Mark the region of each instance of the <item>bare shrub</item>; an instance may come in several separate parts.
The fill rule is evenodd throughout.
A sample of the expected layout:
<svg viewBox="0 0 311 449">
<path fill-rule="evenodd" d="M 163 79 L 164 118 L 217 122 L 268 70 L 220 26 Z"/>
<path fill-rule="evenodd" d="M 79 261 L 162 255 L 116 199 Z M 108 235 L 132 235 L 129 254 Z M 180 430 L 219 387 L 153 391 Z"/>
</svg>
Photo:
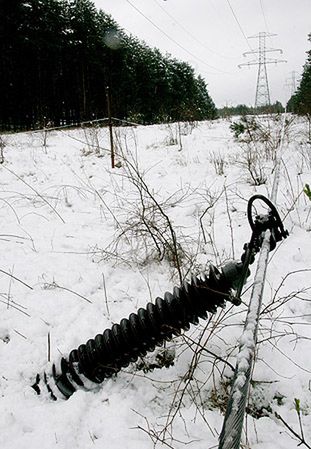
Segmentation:
<svg viewBox="0 0 311 449">
<path fill-rule="evenodd" d="M 211 151 L 209 154 L 209 160 L 210 162 L 214 167 L 216 174 L 221 176 L 224 175 L 225 158 L 224 157 L 220 152 L 216 153 L 215 151 Z"/>
<path fill-rule="evenodd" d="M 250 116 L 244 116 L 237 122 L 233 122 L 230 127 L 236 139 L 243 145 L 252 146 L 250 145 L 255 145 L 258 150 L 260 147 L 261 156 L 265 158 L 268 162 L 270 160 L 274 161 L 276 157 L 276 152 L 280 144 L 282 134 L 283 120 L 281 115 L 271 115 L 265 119 L 258 117 Z M 289 137 L 291 126 L 294 120 L 291 118 L 286 118 L 284 125 L 284 137 L 290 138 Z"/>
<path fill-rule="evenodd" d="M 195 121 L 188 121 L 184 122 L 180 122 L 179 128 L 180 126 L 180 131 L 181 135 L 186 136 L 191 134 L 194 129 L 198 126 L 198 123 Z"/>
<path fill-rule="evenodd" d="M 46 121 L 46 119 L 44 119 L 42 129 L 39 131 L 38 132 L 39 140 L 41 145 L 44 149 L 45 152 L 47 152 L 48 142 L 49 134 L 52 130 L 54 125 L 52 121 Z"/>
<path fill-rule="evenodd" d="M 4 149 L 6 146 L 6 142 L 3 136 L 0 135 L 0 164 L 3 164 L 4 162 Z"/>
<path fill-rule="evenodd" d="M 93 124 L 91 122 L 90 126 L 84 127 L 82 129 L 83 134 L 83 138 L 85 146 L 82 150 L 82 155 L 87 156 L 93 154 L 99 157 L 103 157 L 102 150 L 102 130 L 97 123 Z"/>
<path fill-rule="evenodd" d="M 168 133 L 168 135 L 165 141 L 166 145 L 172 146 L 173 145 L 177 145 L 178 143 L 178 128 L 176 123 L 168 123 L 165 127 Z"/>
<path fill-rule="evenodd" d="M 119 164 L 122 165 L 122 159 L 126 157 L 131 154 L 130 146 L 132 145 L 135 149 L 135 160 L 137 160 L 137 150 L 138 146 L 137 137 L 135 130 L 135 127 L 124 127 L 120 126 L 114 128 L 114 141 L 115 151 L 116 157 L 119 157 Z"/>
<path fill-rule="evenodd" d="M 172 146 L 175 145 L 179 145 L 179 149 L 181 152 L 182 148 L 182 135 L 187 135 L 182 133 L 186 132 L 185 131 L 184 124 L 180 122 L 176 122 L 178 123 L 169 123 L 165 126 L 168 131 L 168 136 L 165 141 L 166 145 Z"/>
<path fill-rule="evenodd" d="M 298 171 L 302 172 L 303 171 L 303 167 L 305 166 L 307 170 L 311 170 L 311 144 L 305 143 L 307 144 L 301 145 L 300 145 L 298 149 L 300 156 L 300 170 Z"/>
<path fill-rule="evenodd" d="M 192 132 L 197 126 L 197 122 L 193 121 L 185 121 L 187 122 L 167 123 L 165 127 L 165 128 L 168 132 L 168 135 L 165 141 L 165 144 L 171 146 L 178 145 L 179 147 L 179 151 L 181 151 L 183 147 L 182 136 L 186 136 L 192 133 Z"/>
<path fill-rule="evenodd" d="M 184 334 L 176 340 L 177 363 L 179 356 L 187 351 L 188 355 L 188 361 L 181 375 L 171 381 L 165 392 L 170 394 L 171 399 L 169 408 L 161 420 L 158 420 L 157 426 L 152 426 L 149 422 L 147 428 L 139 428 L 148 434 L 154 443 L 162 443 L 169 447 L 175 447 L 173 442 L 176 442 L 175 429 L 177 422 L 181 421 L 185 427 L 190 441 L 183 441 L 184 445 L 191 443 L 191 438 L 187 428 L 190 413 L 205 426 L 211 435 L 216 438 L 216 431 L 209 423 L 205 412 L 214 408 L 220 408 L 223 412 L 225 408 L 226 386 L 229 386 L 228 379 L 224 374 L 225 369 L 231 373 L 235 372 L 234 367 L 228 360 L 232 350 L 231 346 L 227 354 L 218 354 L 209 349 L 215 336 L 219 331 L 219 325 L 228 314 L 222 310 L 216 317 L 212 317 L 191 336 Z M 220 399 L 220 390 L 224 391 L 223 400 Z"/>
<path fill-rule="evenodd" d="M 274 162 L 282 139 L 286 137 L 289 142 L 292 126 L 294 120 L 290 118 L 283 119 L 281 115 L 273 115 L 265 117 L 252 117 L 244 116 L 237 122 L 232 123 L 230 127 L 233 132 L 236 139 L 240 144 L 241 152 L 235 162 L 246 170 L 248 180 L 251 184 L 257 186 L 266 183 L 269 166 L 269 162 Z"/>
<path fill-rule="evenodd" d="M 143 266 L 150 262 L 166 260 L 177 271 L 179 282 L 181 283 L 192 265 L 194 256 L 186 252 L 187 241 L 179 231 L 179 238 L 169 214 L 169 209 L 179 204 L 188 193 L 180 190 L 162 201 L 147 183 L 139 169 L 137 161 L 130 161 L 128 156 L 123 155 L 122 164 L 124 171 L 121 176 L 136 188 L 131 197 L 124 198 L 118 197 L 118 202 L 122 207 L 124 218 L 118 227 L 115 238 L 110 247 L 103 251 L 104 256 L 109 258 L 116 257 L 133 262 Z"/>
<path fill-rule="evenodd" d="M 262 153 L 259 148 L 255 148 L 249 145 L 241 147 L 241 153 L 236 156 L 235 163 L 247 172 L 247 180 L 252 185 L 258 186 L 266 183 L 267 179 L 267 166 L 264 161 Z"/>
</svg>

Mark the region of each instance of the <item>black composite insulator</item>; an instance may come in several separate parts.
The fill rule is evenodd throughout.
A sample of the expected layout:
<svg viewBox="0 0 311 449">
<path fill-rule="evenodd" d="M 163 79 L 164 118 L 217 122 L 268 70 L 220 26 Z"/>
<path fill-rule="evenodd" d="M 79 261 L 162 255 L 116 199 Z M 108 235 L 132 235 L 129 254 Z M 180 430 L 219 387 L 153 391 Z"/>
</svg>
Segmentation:
<svg viewBox="0 0 311 449">
<path fill-rule="evenodd" d="M 146 355 L 147 351 L 153 351 L 159 345 L 175 336 L 180 334 L 181 330 L 188 330 L 191 324 L 198 324 L 198 318 L 206 319 L 208 312 L 215 313 L 218 306 L 224 307 L 225 300 L 229 298 L 232 284 L 225 272 L 218 270 L 211 264 L 208 276 L 192 277 L 191 282 L 186 282 L 180 287 L 175 287 L 173 293 L 165 293 L 164 298 L 157 298 L 154 304 L 149 302 L 146 307 L 138 309 L 137 313 L 131 313 L 129 317 L 121 320 L 119 324 L 115 324 L 109 329 L 71 351 L 67 359 L 61 358 L 60 373 L 57 372 L 55 365 L 53 365 L 53 376 L 54 382 L 60 392 L 67 398 L 71 396 L 77 388 L 86 387 L 88 381 L 98 384 L 117 373 L 131 363 L 137 361 L 138 357 Z M 33 387 L 39 395 L 40 389 L 37 381 Z M 45 381 L 50 389 L 50 385 Z M 51 395 L 55 400 L 55 395 Z"/>
</svg>

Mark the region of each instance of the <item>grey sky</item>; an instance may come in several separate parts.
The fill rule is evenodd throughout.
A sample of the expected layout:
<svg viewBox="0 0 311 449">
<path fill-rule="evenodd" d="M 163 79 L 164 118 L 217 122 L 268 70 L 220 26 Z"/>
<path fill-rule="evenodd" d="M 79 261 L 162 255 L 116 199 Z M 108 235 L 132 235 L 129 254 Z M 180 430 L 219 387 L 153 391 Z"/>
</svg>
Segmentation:
<svg viewBox="0 0 311 449">
<path fill-rule="evenodd" d="M 269 53 L 268 57 L 287 60 L 287 63 L 273 64 L 267 65 L 271 101 L 280 100 L 284 104 L 290 94 L 290 87 L 285 87 L 290 81 L 292 71 L 296 71 L 296 78 L 300 77 L 306 58 L 306 52 L 311 46 L 308 40 L 308 35 L 311 31 L 311 0 L 94 0 L 95 5 L 111 15 L 125 31 L 132 34 L 145 41 L 149 46 L 158 48 L 165 54 L 166 52 L 179 59 L 189 62 L 195 69 L 197 73 L 202 75 L 208 84 L 210 94 L 218 107 L 241 103 L 253 105 L 255 96 L 257 73 L 257 66 L 238 68 L 238 64 L 255 59 L 256 55 L 243 57 L 243 53 L 258 48 L 258 39 L 246 39 L 246 37 L 256 35 L 260 32 L 277 33 L 275 37 L 267 38 L 267 47 L 283 49 L 283 53 Z M 149 21 L 139 13 L 137 9 L 151 20 Z"/>
</svg>

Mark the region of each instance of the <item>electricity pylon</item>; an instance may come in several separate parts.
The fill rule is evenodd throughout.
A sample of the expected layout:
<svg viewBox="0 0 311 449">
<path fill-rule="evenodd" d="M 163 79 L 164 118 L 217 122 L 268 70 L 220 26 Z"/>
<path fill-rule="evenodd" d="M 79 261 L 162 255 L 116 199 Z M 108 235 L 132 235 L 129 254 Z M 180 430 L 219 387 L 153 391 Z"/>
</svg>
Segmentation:
<svg viewBox="0 0 311 449">
<path fill-rule="evenodd" d="M 297 83 L 296 76 L 297 72 L 296 71 L 292 71 L 291 73 L 291 77 L 289 78 L 287 78 L 286 87 L 288 87 L 290 90 L 290 94 L 292 97 L 296 91 L 296 87 Z"/>
<path fill-rule="evenodd" d="M 250 55 L 254 55 L 258 54 L 257 59 L 239 65 L 239 67 L 245 66 L 258 65 L 258 70 L 256 91 L 255 104 L 255 108 L 262 106 L 268 106 L 271 104 L 270 99 L 270 95 L 267 72 L 267 64 L 276 64 L 282 62 L 288 62 L 285 60 L 275 59 L 266 57 L 266 54 L 272 52 L 280 52 L 282 55 L 282 50 L 280 49 L 266 48 L 266 37 L 271 37 L 277 35 L 275 34 L 264 32 L 260 32 L 259 34 L 254 36 L 250 36 L 249 38 L 258 38 L 258 50 L 254 50 L 250 51 L 244 53 L 243 56 Z"/>
</svg>

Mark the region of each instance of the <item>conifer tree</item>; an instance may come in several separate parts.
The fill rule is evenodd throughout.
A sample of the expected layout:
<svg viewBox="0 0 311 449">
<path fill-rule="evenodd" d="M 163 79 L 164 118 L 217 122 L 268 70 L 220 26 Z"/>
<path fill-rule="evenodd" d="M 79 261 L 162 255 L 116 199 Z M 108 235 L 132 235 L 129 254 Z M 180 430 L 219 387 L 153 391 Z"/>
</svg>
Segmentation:
<svg viewBox="0 0 311 449">
<path fill-rule="evenodd" d="M 109 86 L 112 96 L 113 116 L 121 118 L 135 118 L 143 123 L 153 123 L 170 120 L 196 120 L 214 118 L 216 113 L 214 104 L 209 95 L 206 84 L 202 78 L 196 76 L 191 66 L 168 55 L 162 55 L 160 51 L 152 48 L 132 36 L 127 36 L 111 16 L 102 11 L 97 11 L 91 0 L 1 0 L 0 5 L 1 11 L 0 32 L 1 59 L 0 66 L 0 95 L 2 106 L 0 113 L 0 128 L 5 129 L 39 128 L 49 123 L 56 125 L 76 123 L 82 120 L 90 120 L 107 116 L 106 86 Z"/>
<path fill-rule="evenodd" d="M 290 99 L 287 105 L 287 109 L 292 112 L 299 114 L 311 116 L 311 49 L 307 53 L 307 58 L 306 62 L 304 66 L 303 72 L 300 84 L 296 92 Z M 310 32 L 308 39 L 311 43 L 311 34 Z"/>
</svg>

